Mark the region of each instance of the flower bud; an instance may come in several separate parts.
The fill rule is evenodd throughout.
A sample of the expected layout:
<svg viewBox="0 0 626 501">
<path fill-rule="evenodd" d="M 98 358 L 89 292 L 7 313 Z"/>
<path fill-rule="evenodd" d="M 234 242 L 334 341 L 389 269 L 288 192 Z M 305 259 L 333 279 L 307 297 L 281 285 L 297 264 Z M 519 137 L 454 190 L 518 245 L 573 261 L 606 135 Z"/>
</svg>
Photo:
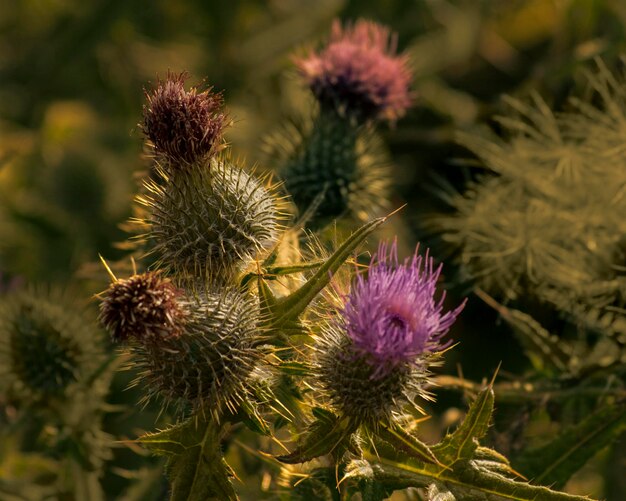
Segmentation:
<svg viewBox="0 0 626 501">
<path fill-rule="evenodd" d="M 196 408 L 208 404 L 216 417 L 226 407 L 233 408 L 246 397 L 249 386 L 249 378 L 259 358 L 258 341 L 258 309 L 253 299 L 233 290 L 222 290 L 198 295 L 187 300 L 189 315 L 179 336 L 164 338 L 158 343 L 134 343 L 129 346 L 134 365 L 139 371 L 135 382 L 146 389 L 145 402 L 159 396 L 169 403 L 189 403 Z"/>
<path fill-rule="evenodd" d="M 148 273 L 116 281 L 102 297 L 101 320 L 110 331 L 114 339 L 128 341 L 127 348 L 132 356 L 132 366 L 139 369 L 136 383 L 146 389 L 145 401 L 159 396 L 167 402 L 186 403 L 199 406 L 206 401 L 217 414 L 224 405 L 231 405 L 243 399 L 246 394 L 249 377 L 259 356 L 256 348 L 258 336 L 258 309 L 253 298 L 246 296 L 235 290 L 206 291 L 190 295 L 174 288 L 168 280 L 155 273 Z"/>
<path fill-rule="evenodd" d="M 208 169 L 194 169 L 184 172 L 176 172 L 169 176 L 163 172 L 165 179 L 163 183 L 148 182 L 149 194 L 138 198 L 150 211 L 150 219 L 145 221 L 150 227 L 150 231 L 146 236 L 152 252 L 157 258 L 157 266 L 186 283 L 198 281 L 216 284 L 229 282 L 244 265 L 258 253 L 272 246 L 277 238 L 279 213 L 277 207 L 277 200 L 272 191 L 225 156 L 211 158 Z"/>
<path fill-rule="evenodd" d="M 380 139 L 371 127 L 361 126 L 335 113 L 322 110 L 314 121 L 303 123 L 300 128 L 290 128 L 271 137 L 267 145 L 272 157 L 279 159 L 283 166 L 280 173 L 286 188 L 300 212 L 304 213 L 316 200 L 319 195 L 324 194 L 315 214 L 311 227 L 322 226 L 342 215 L 349 214 L 360 220 L 367 220 L 379 214 L 381 208 L 387 204 L 389 179 L 389 159 Z"/>
<path fill-rule="evenodd" d="M 86 384 L 103 361 L 104 355 L 101 332 L 92 327 L 93 321 L 82 311 L 76 308 L 76 300 L 56 291 L 26 290 L 16 291 L 0 298 L 0 387 L 17 398 L 34 401 L 50 398 L 62 398 L 68 396 L 72 389 Z"/>
</svg>

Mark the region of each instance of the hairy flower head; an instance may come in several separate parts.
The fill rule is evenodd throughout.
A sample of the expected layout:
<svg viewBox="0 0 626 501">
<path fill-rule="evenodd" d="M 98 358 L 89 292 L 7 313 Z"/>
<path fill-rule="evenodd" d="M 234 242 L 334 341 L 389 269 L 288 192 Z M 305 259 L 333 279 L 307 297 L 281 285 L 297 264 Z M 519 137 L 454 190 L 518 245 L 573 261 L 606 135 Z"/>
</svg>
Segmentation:
<svg viewBox="0 0 626 501">
<path fill-rule="evenodd" d="M 175 163 L 190 163 L 205 158 L 216 151 L 227 117 L 222 110 L 223 100 L 221 94 L 214 93 L 209 89 L 199 93 L 195 87 L 186 92 L 184 84 L 188 74 L 184 73 L 177 75 L 169 73 L 164 81 L 159 80 L 155 89 L 146 93 L 147 102 L 144 106 L 143 131 L 152 143 L 156 153 Z"/>
<path fill-rule="evenodd" d="M 297 59 L 296 63 L 300 72 L 319 101 L 324 105 L 329 105 L 364 120 L 378 118 L 395 120 L 404 115 L 412 100 L 409 88 L 411 76 L 408 66 L 408 58 L 404 55 L 396 55 L 397 41 L 388 28 L 369 21 L 359 20 L 353 25 L 342 26 L 337 19 L 333 25 L 329 42 L 320 52 L 312 52 L 306 57 Z"/>
<path fill-rule="evenodd" d="M 103 295 L 100 307 L 100 320 L 115 341 L 124 341 L 130 339 L 134 339 L 140 342 L 149 342 L 168 337 L 176 337 L 180 335 L 185 318 L 185 310 L 183 304 L 178 300 L 182 293 L 167 279 L 154 271 L 115 281 Z"/>
<path fill-rule="evenodd" d="M 395 241 L 389 249 L 386 243 L 381 243 L 377 254 L 373 257 L 367 276 L 358 275 L 346 300 L 342 314 L 346 332 L 356 352 L 366 356 L 366 360 L 376 365 L 375 375 L 410 362 L 425 352 L 431 353 L 439 351 L 447 345 L 440 342 L 464 306 L 464 302 L 455 309 L 443 313 L 444 292 L 439 299 L 435 299 L 437 282 L 441 271 L 441 265 L 435 269 L 432 257 L 419 255 L 417 249 L 412 257 L 399 264 L 397 254 L 397 247 Z"/>
<path fill-rule="evenodd" d="M 416 397 L 431 399 L 424 387 L 430 374 L 429 369 L 440 364 L 442 350 L 448 345 L 441 340 L 465 304 L 443 313 L 443 295 L 435 300 L 435 287 L 442 267 L 435 268 L 431 256 L 420 256 L 417 252 L 402 263 L 398 262 L 396 244 L 381 243 L 378 252 L 373 258 L 367 276 L 358 275 L 337 314 L 324 324 L 315 344 L 315 362 L 317 386 L 333 407 L 345 416 L 358 423 L 364 422 L 374 426 L 381 421 L 389 420 L 400 412 L 407 402 L 417 406 Z"/>
</svg>

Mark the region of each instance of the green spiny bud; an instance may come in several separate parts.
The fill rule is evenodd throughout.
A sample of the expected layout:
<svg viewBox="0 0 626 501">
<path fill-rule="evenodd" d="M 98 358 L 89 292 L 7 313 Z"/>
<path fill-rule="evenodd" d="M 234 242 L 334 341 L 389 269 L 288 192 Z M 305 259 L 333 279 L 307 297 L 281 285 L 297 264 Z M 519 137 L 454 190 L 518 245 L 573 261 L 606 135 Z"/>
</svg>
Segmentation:
<svg viewBox="0 0 626 501">
<path fill-rule="evenodd" d="M 151 213 L 148 223 L 150 227 L 147 237 L 157 258 L 157 266 L 169 273 L 173 273 L 185 283 L 192 283 L 196 280 L 223 283 L 227 282 L 258 253 L 272 246 L 277 239 L 279 214 L 277 207 L 278 202 L 271 189 L 266 188 L 261 181 L 248 173 L 226 156 L 213 157 L 204 168 L 195 168 L 169 174 L 162 172 L 163 183 L 148 182 L 149 195 L 139 197 L 140 202 L 148 207 Z"/>
<path fill-rule="evenodd" d="M 361 220 L 366 220 L 375 215 L 386 205 L 388 181 L 388 159 L 379 139 L 370 126 L 358 125 L 355 121 L 332 112 L 322 110 L 314 121 L 290 128 L 270 139 L 268 146 L 273 156 L 282 157 L 283 168 L 281 173 L 286 188 L 300 212 L 306 211 L 321 193 L 325 194 L 311 226 L 323 225 L 347 212 Z"/>
<path fill-rule="evenodd" d="M 76 302 L 58 292 L 23 291 L 2 297 L 0 301 L 0 366 L 2 386 L 17 398 L 34 401 L 66 397 L 71 390 L 87 383 L 103 362 L 104 354 L 100 332 L 92 327 L 94 323 L 83 310 L 77 309 Z"/>
<path fill-rule="evenodd" d="M 167 339 L 159 345 L 134 345 L 130 348 L 140 369 L 139 381 L 147 386 L 148 392 L 146 399 L 150 399 L 158 394 L 168 401 L 185 400 L 197 407 L 206 401 L 216 413 L 221 411 L 224 405 L 231 408 L 246 397 L 247 391 L 247 380 L 259 357 L 259 352 L 255 346 L 258 336 L 257 332 L 258 310 L 251 299 L 233 291 L 210 293 L 190 301 L 191 314 L 180 337 Z"/>
<path fill-rule="evenodd" d="M 170 281 L 149 273 L 117 281 L 102 295 L 101 318 L 115 338 L 128 341 L 128 349 L 132 357 L 132 367 L 139 369 L 136 382 L 146 389 L 145 402 L 159 396 L 169 403 L 181 404 L 189 403 L 196 408 L 208 404 L 216 416 L 225 406 L 231 408 L 246 397 L 248 385 L 247 381 L 259 357 L 258 344 L 258 309 L 253 298 L 243 295 L 235 290 L 207 291 L 193 295 L 185 295 L 182 291 L 172 289 Z M 147 321 L 144 327 L 139 326 L 142 320 Z M 148 308 L 155 309 L 150 315 Z"/>
</svg>

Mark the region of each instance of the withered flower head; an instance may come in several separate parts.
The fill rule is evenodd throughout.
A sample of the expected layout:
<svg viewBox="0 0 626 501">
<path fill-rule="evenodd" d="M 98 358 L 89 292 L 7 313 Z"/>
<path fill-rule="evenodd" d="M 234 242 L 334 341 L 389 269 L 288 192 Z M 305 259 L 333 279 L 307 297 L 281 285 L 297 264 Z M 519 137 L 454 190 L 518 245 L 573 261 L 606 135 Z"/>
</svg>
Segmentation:
<svg viewBox="0 0 626 501">
<path fill-rule="evenodd" d="M 159 80 L 155 89 L 146 93 L 147 102 L 144 106 L 143 131 L 153 145 L 156 153 L 175 163 L 192 163 L 211 155 L 219 145 L 226 119 L 223 109 L 223 99 L 220 93 L 213 93 L 211 88 L 199 93 L 193 86 L 189 91 L 184 90 L 184 82 L 188 77 L 187 73 L 177 74 L 169 73 L 164 81 Z"/>
<path fill-rule="evenodd" d="M 162 338 L 177 337 L 181 334 L 185 319 L 186 313 L 183 303 L 179 300 L 182 292 L 173 285 L 169 280 L 154 272 L 150 272 L 139 275 L 134 275 L 127 279 L 118 280 L 110 285 L 109 289 L 103 293 L 100 308 L 100 321 L 111 334 L 114 341 L 125 341 L 132 338 L 141 343 L 157 342 Z"/>
</svg>

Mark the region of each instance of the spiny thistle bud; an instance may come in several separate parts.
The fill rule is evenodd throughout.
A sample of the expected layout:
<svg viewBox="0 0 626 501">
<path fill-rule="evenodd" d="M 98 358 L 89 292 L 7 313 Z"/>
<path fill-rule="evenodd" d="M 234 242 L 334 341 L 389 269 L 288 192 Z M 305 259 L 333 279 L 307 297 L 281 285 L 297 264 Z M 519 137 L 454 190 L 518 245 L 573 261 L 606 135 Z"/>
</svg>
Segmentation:
<svg viewBox="0 0 626 501">
<path fill-rule="evenodd" d="M 146 389 L 145 402 L 159 395 L 169 403 L 189 403 L 196 407 L 205 402 L 211 406 L 212 412 L 219 413 L 224 405 L 231 407 L 246 396 L 247 381 L 259 357 L 258 345 L 258 310 L 253 298 L 245 296 L 235 290 L 223 289 L 219 292 L 203 292 L 190 296 L 173 289 L 170 283 L 154 274 L 148 273 L 115 282 L 103 296 L 101 319 L 116 338 L 128 340 L 128 349 L 132 356 L 131 366 L 139 369 L 136 382 Z M 150 314 L 150 306 L 156 310 Z M 145 319 L 146 326 L 139 325 Z"/>
<path fill-rule="evenodd" d="M 156 154 L 161 155 L 174 164 L 189 164 L 203 159 L 214 153 L 221 139 L 222 130 L 225 126 L 226 116 L 222 110 L 223 100 L 221 95 L 213 93 L 211 89 L 198 93 L 197 89 L 185 90 L 184 83 L 188 76 L 185 72 L 179 75 L 169 73 L 164 81 L 158 81 L 156 89 L 146 93 L 147 103 L 144 107 L 144 119 L 142 128 L 154 147 Z"/>
<path fill-rule="evenodd" d="M 68 396 L 72 389 L 86 383 L 103 362 L 104 352 L 102 333 L 92 327 L 93 323 L 84 310 L 77 310 L 75 301 L 60 292 L 38 291 L 17 291 L 0 299 L 0 386 L 16 399 L 38 401 L 49 398 L 62 398 Z"/>
<path fill-rule="evenodd" d="M 144 222 L 150 226 L 150 232 L 146 236 L 157 259 L 157 266 L 188 283 L 198 280 L 214 283 L 228 282 L 246 262 L 262 251 L 272 246 L 277 238 L 280 214 L 277 208 L 278 202 L 271 189 L 265 187 L 262 182 L 246 172 L 226 156 L 212 158 L 207 169 L 194 169 L 184 172 L 175 172 L 170 176 L 162 171 L 164 183 L 149 182 L 146 186 L 149 193 L 137 199 L 151 211 L 150 219 Z"/>
<path fill-rule="evenodd" d="M 443 314 L 443 301 L 445 294 L 437 301 L 434 297 L 441 266 L 435 270 L 432 257 L 415 254 L 402 264 L 398 263 L 396 243 L 388 251 L 387 245 L 382 243 L 372 261 L 366 278 L 359 274 L 336 320 L 328 322 L 319 339 L 317 366 L 319 381 L 334 406 L 354 420 L 375 424 L 382 419 L 388 419 L 404 403 L 419 395 L 427 397 L 422 388 L 428 374 L 428 369 L 445 346 L 441 341 L 465 304 Z"/>
<path fill-rule="evenodd" d="M 179 300 L 183 293 L 179 290 L 166 278 L 157 273 L 151 272 L 116 281 L 106 292 L 100 305 L 100 321 L 111 334 L 114 341 L 125 341 L 131 338 L 142 343 L 158 342 L 159 338 L 176 337 L 181 334 L 185 318 L 185 311 L 184 306 Z"/>
<path fill-rule="evenodd" d="M 286 188 L 301 213 L 307 210 L 321 193 L 325 194 L 310 226 L 321 226 L 342 215 L 348 213 L 360 220 L 366 220 L 377 215 L 386 204 L 389 181 L 389 159 L 380 139 L 370 127 L 358 126 L 334 113 L 322 110 L 315 120 L 306 121 L 296 127 L 286 128 L 268 139 L 268 152 L 274 159 L 278 158 L 283 165 L 281 173 Z"/>
<path fill-rule="evenodd" d="M 358 20 L 355 24 L 342 27 L 340 22 L 335 20 L 328 45 L 319 52 L 311 52 L 307 57 L 297 59 L 296 63 L 301 74 L 321 104 L 360 120 L 385 119 L 393 121 L 404 115 L 411 102 L 409 87 L 411 76 L 408 66 L 408 57 L 404 55 L 396 56 L 397 37 L 391 34 L 389 29 L 373 22 Z"/>
</svg>

